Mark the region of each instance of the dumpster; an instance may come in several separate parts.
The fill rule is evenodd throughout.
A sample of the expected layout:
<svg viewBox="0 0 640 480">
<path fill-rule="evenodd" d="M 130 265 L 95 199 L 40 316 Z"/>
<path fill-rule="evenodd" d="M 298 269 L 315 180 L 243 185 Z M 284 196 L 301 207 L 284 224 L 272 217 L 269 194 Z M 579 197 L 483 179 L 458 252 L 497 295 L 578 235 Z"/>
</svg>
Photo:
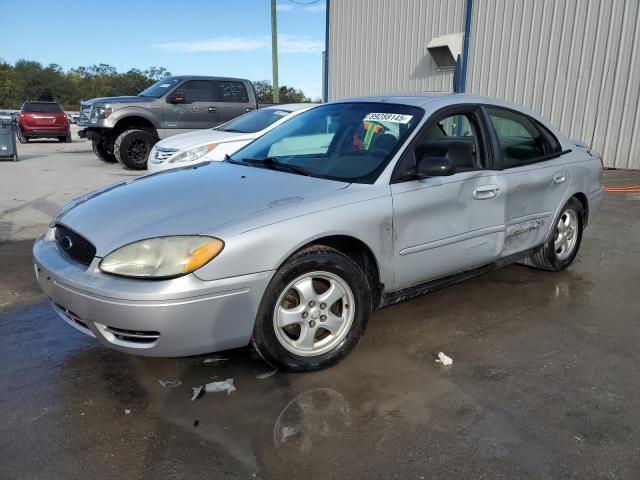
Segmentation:
<svg viewBox="0 0 640 480">
<path fill-rule="evenodd" d="M 11 117 L 1 116 L 0 119 L 0 160 L 11 160 L 16 161 L 18 160 L 15 134 Z"/>
</svg>

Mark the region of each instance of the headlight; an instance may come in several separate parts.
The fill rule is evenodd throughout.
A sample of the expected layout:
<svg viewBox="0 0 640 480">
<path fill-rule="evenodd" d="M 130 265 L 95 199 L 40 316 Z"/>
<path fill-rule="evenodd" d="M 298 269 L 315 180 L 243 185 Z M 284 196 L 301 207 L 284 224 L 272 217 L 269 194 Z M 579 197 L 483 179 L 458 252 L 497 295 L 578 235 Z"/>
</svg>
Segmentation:
<svg viewBox="0 0 640 480">
<path fill-rule="evenodd" d="M 181 152 L 175 155 L 169 159 L 169 163 L 184 162 L 191 162 L 196 160 L 202 157 L 216 148 L 218 144 L 212 143 L 214 144 L 209 144 L 191 148 Z"/>
<path fill-rule="evenodd" d="M 100 118 L 104 118 L 106 119 L 112 112 L 112 111 L 111 107 L 107 105 L 107 106 L 103 107 L 97 106 L 92 109 L 92 117 Z"/>
<path fill-rule="evenodd" d="M 217 256 L 224 249 L 224 242 L 217 238 L 205 236 L 166 236 L 138 241 L 120 248 L 103 258 L 99 265 L 100 269 L 105 272 L 128 277 L 157 278 L 175 277 L 189 273 L 203 266 Z"/>
</svg>

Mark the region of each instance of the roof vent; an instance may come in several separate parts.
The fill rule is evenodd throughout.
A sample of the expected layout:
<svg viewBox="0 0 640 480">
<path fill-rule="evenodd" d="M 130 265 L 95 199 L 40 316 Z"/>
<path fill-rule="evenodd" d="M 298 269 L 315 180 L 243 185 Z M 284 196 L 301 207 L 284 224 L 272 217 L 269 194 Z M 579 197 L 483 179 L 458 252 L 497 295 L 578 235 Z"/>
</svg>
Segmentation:
<svg viewBox="0 0 640 480">
<path fill-rule="evenodd" d="M 456 60 L 462 52 L 463 44 L 463 33 L 454 33 L 433 38 L 427 45 L 427 49 L 437 66 L 441 70 L 447 70 L 454 69 L 456 64 Z"/>
</svg>

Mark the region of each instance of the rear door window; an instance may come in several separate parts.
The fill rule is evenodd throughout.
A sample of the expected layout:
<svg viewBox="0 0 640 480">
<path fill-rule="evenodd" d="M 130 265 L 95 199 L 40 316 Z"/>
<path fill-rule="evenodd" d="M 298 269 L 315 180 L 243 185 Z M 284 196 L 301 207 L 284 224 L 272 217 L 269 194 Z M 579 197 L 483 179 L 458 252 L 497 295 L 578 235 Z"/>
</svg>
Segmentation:
<svg viewBox="0 0 640 480">
<path fill-rule="evenodd" d="M 216 96 L 218 102 L 243 103 L 249 103 L 249 98 L 245 84 L 243 82 L 231 81 L 216 81 Z"/>
<path fill-rule="evenodd" d="M 502 155 L 503 168 L 508 168 L 535 162 L 543 159 L 547 156 L 560 150 L 560 145 L 553 135 L 547 131 L 543 132 L 542 127 L 537 125 L 535 121 L 526 116 L 512 111 L 495 108 L 486 108 L 496 134 Z"/>
</svg>

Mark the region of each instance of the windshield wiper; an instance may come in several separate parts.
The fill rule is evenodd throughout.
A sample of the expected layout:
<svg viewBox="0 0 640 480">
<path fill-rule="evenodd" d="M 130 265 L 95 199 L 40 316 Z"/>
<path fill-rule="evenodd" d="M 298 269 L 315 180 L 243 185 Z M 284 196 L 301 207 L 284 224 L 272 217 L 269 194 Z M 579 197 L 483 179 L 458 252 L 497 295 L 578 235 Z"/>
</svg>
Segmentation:
<svg viewBox="0 0 640 480">
<path fill-rule="evenodd" d="M 263 165 L 269 168 L 276 169 L 280 169 L 287 170 L 294 173 L 307 176 L 311 176 L 311 172 L 301 167 L 294 165 L 283 163 L 272 157 L 268 157 L 263 159 L 242 159 L 243 163 Z"/>
</svg>

